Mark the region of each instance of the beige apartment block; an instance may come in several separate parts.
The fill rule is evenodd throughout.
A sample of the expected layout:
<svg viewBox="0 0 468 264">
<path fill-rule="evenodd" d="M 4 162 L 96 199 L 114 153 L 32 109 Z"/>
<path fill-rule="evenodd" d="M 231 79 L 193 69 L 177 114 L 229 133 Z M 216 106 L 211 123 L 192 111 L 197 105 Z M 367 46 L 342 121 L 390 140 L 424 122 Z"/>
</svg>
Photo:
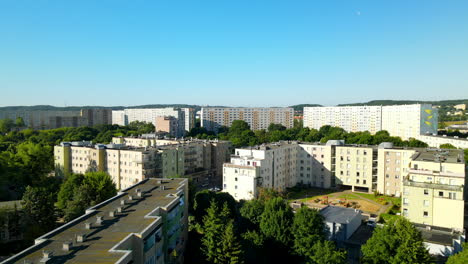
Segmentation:
<svg viewBox="0 0 468 264">
<path fill-rule="evenodd" d="M 89 171 L 104 171 L 110 175 L 118 189 L 124 189 L 144 179 L 158 177 L 173 177 L 186 176 L 192 178 L 196 185 L 212 186 L 221 186 L 222 164 L 229 159 L 231 143 L 227 141 L 189 140 L 167 140 L 136 138 L 128 138 L 113 138 L 114 143 L 106 145 L 87 142 L 64 142 L 54 148 L 55 165 L 66 173 L 79 173 L 83 174 Z M 129 146 L 124 143 L 134 144 Z"/>
<path fill-rule="evenodd" d="M 256 130 L 267 129 L 270 124 L 280 124 L 288 128 L 293 128 L 294 112 L 293 108 L 241 108 L 243 107 L 235 108 L 220 108 L 206 107 L 201 109 L 201 126 L 206 128 L 209 131 L 213 131 L 218 132 L 218 129 L 222 126 L 230 127 L 233 121 L 240 120 L 247 122 L 252 130 Z"/>
<path fill-rule="evenodd" d="M 335 166 L 336 186 L 344 188 L 349 188 L 353 191 L 358 191 L 370 193 L 377 188 L 377 158 L 378 152 L 376 146 L 357 145 L 337 146 L 335 152 Z"/>
<path fill-rule="evenodd" d="M 305 143 L 303 144 L 299 144 L 298 155 L 298 162 L 297 166 L 298 170 L 298 174 L 296 178 L 296 184 L 307 185 L 312 187 L 327 188 L 331 188 L 335 186 L 335 180 L 333 176 L 333 162 L 335 147 L 331 144 L 309 144 Z"/>
<path fill-rule="evenodd" d="M 410 164 L 409 175 L 403 180 L 403 191 L 402 214 L 412 222 L 430 227 L 431 226 L 446 228 L 458 231 L 462 231 L 464 227 L 464 208 L 465 200 L 464 186 L 466 186 L 466 169 L 462 150 L 449 150 L 427 149 L 419 152 L 414 156 Z"/>
<path fill-rule="evenodd" d="M 379 145 L 378 154 L 378 166 L 377 189 L 379 193 L 391 196 L 401 197 L 402 193 L 403 185 L 402 183 L 404 178 L 408 175 L 412 156 L 418 151 L 414 149 L 394 147 L 392 143 L 383 143 Z"/>
<path fill-rule="evenodd" d="M 158 132 L 165 132 L 172 136 L 176 137 L 177 136 L 178 126 L 178 122 L 177 118 L 170 116 L 159 116 L 157 117 L 156 118 L 155 125 L 157 133 Z"/>
</svg>

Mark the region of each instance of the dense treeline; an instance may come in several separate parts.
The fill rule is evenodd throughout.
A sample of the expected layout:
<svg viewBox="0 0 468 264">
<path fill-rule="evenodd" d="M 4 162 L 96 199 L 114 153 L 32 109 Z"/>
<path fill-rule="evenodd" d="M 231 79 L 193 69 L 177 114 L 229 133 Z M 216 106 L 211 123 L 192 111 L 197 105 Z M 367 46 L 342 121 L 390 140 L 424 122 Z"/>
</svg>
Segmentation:
<svg viewBox="0 0 468 264">
<path fill-rule="evenodd" d="M 126 136 L 154 132 L 154 128 L 153 124 L 141 122 L 132 122 L 129 126 L 106 125 L 91 127 L 65 128 L 46 130 L 41 130 L 23 129 L 24 127 L 16 125 L 13 121 L 6 119 L 0 121 L 0 201 L 16 200 L 21 198 L 27 186 L 43 186 L 56 189 L 50 191 L 56 193 L 60 184 L 59 179 L 47 176 L 54 171 L 53 154 L 53 146 L 58 144 L 63 141 L 76 141 L 89 140 L 101 143 L 107 143 L 111 141 L 113 136 Z"/>
<path fill-rule="evenodd" d="M 249 146 L 283 140 L 296 140 L 306 142 L 320 142 L 324 143 L 330 140 L 339 140 L 344 139 L 347 144 L 364 144 L 375 145 L 384 142 L 393 142 L 395 146 L 422 147 L 427 147 L 427 144 L 421 141 L 413 139 L 405 141 L 398 137 L 391 137 L 387 131 L 380 131 L 373 135 L 368 132 L 346 132 L 343 128 L 328 126 L 323 126 L 319 130 L 302 127 L 302 122 L 295 120 L 293 128 L 287 129 L 283 126 L 278 124 L 271 124 L 267 130 L 262 130 L 252 131 L 249 126 L 245 121 L 235 120 L 230 127 L 221 127 L 217 136 L 220 139 L 232 141 L 234 147 Z M 201 138 L 212 138 L 216 137 L 213 132 L 207 131 L 202 127 L 196 127 L 189 132 L 189 136 Z"/>
<path fill-rule="evenodd" d="M 228 193 L 217 193 L 206 191 L 202 191 L 196 194 L 191 208 L 189 242 L 186 259 L 190 263 L 326 263 L 346 263 L 346 253 L 336 249 L 335 244 L 325 240 L 325 226 L 322 217 L 317 210 L 303 207 L 294 213 L 286 200 L 281 197 L 279 193 L 269 190 L 263 190 L 260 195 L 260 199 L 244 202 L 237 202 Z"/>
<path fill-rule="evenodd" d="M 334 242 L 327 240 L 327 229 L 323 217 L 318 210 L 304 206 L 294 212 L 286 200 L 278 193 L 269 189 L 262 189 L 258 199 L 237 202 L 230 194 L 202 191 L 197 193 L 190 207 L 190 222 L 189 241 L 186 258 L 186 263 L 284 263 L 333 264 L 347 263 L 347 253 L 337 248 Z M 372 236 L 362 247 L 362 256 L 359 262 L 372 264 L 421 263 L 433 263 L 432 259 L 424 245 L 421 234 L 409 221 L 402 217 L 396 217 L 383 226 L 375 229 Z M 466 253 L 461 253 L 455 258 L 460 259 L 466 258 Z"/>
</svg>

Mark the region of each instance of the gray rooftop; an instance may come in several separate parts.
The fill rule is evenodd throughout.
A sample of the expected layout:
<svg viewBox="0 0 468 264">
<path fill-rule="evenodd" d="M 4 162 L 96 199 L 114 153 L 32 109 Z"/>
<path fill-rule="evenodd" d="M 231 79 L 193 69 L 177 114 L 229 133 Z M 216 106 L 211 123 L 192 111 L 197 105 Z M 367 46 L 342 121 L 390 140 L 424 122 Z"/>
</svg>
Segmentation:
<svg viewBox="0 0 468 264">
<path fill-rule="evenodd" d="M 464 163 L 464 154 L 462 150 L 454 149 L 423 149 L 414 155 L 413 158 L 416 161 L 443 162 L 448 163 Z"/>
<path fill-rule="evenodd" d="M 324 217 L 326 222 L 340 223 L 344 224 L 348 223 L 353 219 L 358 216 L 361 215 L 361 211 L 350 208 L 346 208 L 334 206 L 328 206 L 322 209 L 321 208 L 320 214 Z"/>
</svg>

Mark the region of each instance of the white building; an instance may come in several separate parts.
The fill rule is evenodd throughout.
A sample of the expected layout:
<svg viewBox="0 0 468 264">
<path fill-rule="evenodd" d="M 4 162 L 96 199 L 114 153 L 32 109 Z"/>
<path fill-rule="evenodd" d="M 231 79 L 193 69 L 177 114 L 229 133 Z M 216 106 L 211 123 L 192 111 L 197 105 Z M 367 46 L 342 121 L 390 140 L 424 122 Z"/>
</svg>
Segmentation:
<svg viewBox="0 0 468 264">
<path fill-rule="evenodd" d="M 342 128 L 349 132 L 368 131 L 372 133 L 375 133 L 382 130 L 382 122 L 381 120 L 382 106 L 344 106 L 342 107 L 304 107 L 304 127 L 319 129 L 323 126 L 328 125 Z"/>
<path fill-rule="evenodd" d="M 288 128 L 293 128 L 294 112 L 293 108 L 216 108 L 208 107 L 201 109 L 201 126 L 206 128 L 209 131 L 213 131 L 217 132 L 220 127 L 223 126 L 230 127 L 234 120 L 242 120 L 248 123 L 252 130 L 256 130 L 267 129 L 270 124 L 280 124 Z"/>
<path fill-rule="evenodd" d="M 154 124 L 157 131 L 156 122 L 156 117 L 170 116 L 178 119 L 178 131 L 177 136 L 181 138 L 184 134 L 184 131 L 188 130 L 193 126 L 194 122 L 193 117 L 194 119 L 193 111 L 188 108 L 179 109 L 175 108 L 146 108 L 142 109 L 127 109 L 115 111 L 112 111 L 112 118 L 113 124 L 122 125 L 127 125 L 134 121 L 148 122 Z M 186 128 L 186 124 L 188 124 L 188 128 Z"/>
<path fill-rule="evenodd" d="M 400 137 L 404 140 L 411 138 L 417 138 L 419 135 L 429 133 L 437 133 L 438 117 L 438 113 L 437 109 L 433 109 L 431 105 L 425 104 L 415 104 L 413 105 L 372 106 L 348 106 L 326 107 L 304 107 L 304 126 L 310 128 L 319 129 L 323 126 L 327 125 L 340 127 L 349 132 L 368 131 L 373 134 L 381 130 L 387 130 L 391 136 L 396 136 Z"/>
<path fill-rule="evenodd" d="M 468 147 L 468 138 L 453 137 L 449 137 L 444 135 L 421 135 L 416 139 L 423 141 L 429 145 L 431 147 L 435 147 L 437 148 L 444 144 L 450 144 L 458 148 L 467 149 Z"/>
<path fill-rule="evenodd" d="M 432 108 L 432 106 L 428 104 L 415 104 L 411 105 L 404 105 L 382 106 L 382 130 L 388 131 L 391 136 L 396 136 L 400 137 L 404 140 L 411 138 L 417 138 L 419 135 L 429 133 L 437 133 L 438 123 L 438 110 Z"/>
</svg>

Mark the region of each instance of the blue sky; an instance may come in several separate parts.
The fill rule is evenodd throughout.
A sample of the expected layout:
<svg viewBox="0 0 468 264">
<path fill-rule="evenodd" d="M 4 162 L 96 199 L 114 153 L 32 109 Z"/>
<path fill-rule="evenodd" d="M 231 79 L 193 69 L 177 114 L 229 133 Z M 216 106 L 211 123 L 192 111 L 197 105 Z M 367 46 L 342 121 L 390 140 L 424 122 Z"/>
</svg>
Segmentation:
<svg viewBox="0 0 468 264">
<path fill-rule="evenodd" d="M 86 1 L 0 0 L 0 106 L 49 104 L 58 106 L 71 105 L 130 105 L 180 103 L 208 105 L 259 106 L 285 106 L 302 103 L 317 103 L 325 105 L 383 99 L 401 99 L 430 100 L 468 98 L 468 1 L 422 1 L 282 0 L 257 1 L 253 0 L 129 1 Z"/>
</svg>

